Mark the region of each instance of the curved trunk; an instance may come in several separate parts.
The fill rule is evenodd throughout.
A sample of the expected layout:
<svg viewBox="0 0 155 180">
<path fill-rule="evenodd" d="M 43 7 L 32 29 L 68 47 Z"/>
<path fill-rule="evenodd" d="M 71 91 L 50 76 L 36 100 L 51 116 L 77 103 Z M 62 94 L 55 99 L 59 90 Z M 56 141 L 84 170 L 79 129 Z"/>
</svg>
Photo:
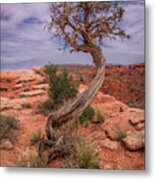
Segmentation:
<svg viewBox="0 0 155 180">
<path fill-rule="evenodd" d="M 50 114 L 47 120 L 46 127 L 46 133 L 47 139 L 43 141 L 45 142 L 40 144 L 40 152 L 41 154 L 44 148 L 48 146 L 52 147 L 58 143 L 58 140 L 56 136 L 56 129 L 60 129 L 61 125 L 68 122 L 69 121 L 73 121 L 81 115 L 82 113 L 88 106 L 92 101 L 98 92 L 103 83 L 105 74 L 105 59 L 103 55 L 102 50 L 99 46 L 94 45 L 94 46 L 87 50 L 89 51 L 97 68 L 97 73 L 95 77 L 88 86 L 88 87 L 84 92 L 80 93 L 78 97 L 71 102 L 67 104 L 67 105 L 63 107 L 57 112 L 53 114 Z"/>
</svg>

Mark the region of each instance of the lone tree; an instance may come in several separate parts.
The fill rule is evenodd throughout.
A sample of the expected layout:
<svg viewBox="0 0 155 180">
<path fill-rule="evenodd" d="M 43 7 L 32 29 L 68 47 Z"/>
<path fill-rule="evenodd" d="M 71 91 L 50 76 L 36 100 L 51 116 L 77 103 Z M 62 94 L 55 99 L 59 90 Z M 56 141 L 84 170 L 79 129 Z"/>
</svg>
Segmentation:
<svg viewBox="0 0 155 180">
<path fill-rule="evenodd" d="M 88 106 L 96 95 L 103 83 L 105 74 L 105 59 L 101 47 L 105 39 L 109 38 L 110 40 L 115 39 L 118 37 L 124 38 L 128 38 L 124 30 L 120 26 L 123 19 L 124 10 L 118 3 L 114 2 L 102 2 L 79 2 L 57 3 L 52 3 L 50 7 L 51 16 L 51 20 L 49 23 L 49 28 L 52 32 L 53 36 L 60 38 L 60 40 L 64 42 L 64 49 L 69 48 L 71 52 L 81 52 L 88 53 L 92 56 L 93 62 L 96 66 L 97 70 L 96 76 L 94 78 L 88 86 L 86 90 L 78 95 L 73 101 L 68 103 L 57 112 L 49 115 L 46 126 L 46 138 L 41 142 L 40 147 L 40 155 L 45 149 L 50 149 L 50 153 L 59 152 L 58 148 L 63 138 L 61 131 L 61 126 L 69 121 L 75 122 L 73 121 L 79 117 L 82 113 Z M 59 130 L 59 136 L 58 133 L 58 128 Z"/>
</svg>

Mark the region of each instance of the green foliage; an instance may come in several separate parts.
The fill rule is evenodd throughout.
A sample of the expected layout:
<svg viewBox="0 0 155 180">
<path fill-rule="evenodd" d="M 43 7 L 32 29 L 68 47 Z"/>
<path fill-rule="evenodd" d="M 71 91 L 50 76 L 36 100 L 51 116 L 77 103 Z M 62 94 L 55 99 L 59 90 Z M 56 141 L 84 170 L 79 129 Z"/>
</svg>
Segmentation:
<svg viewBox="0 0 155 180">
<path fill-rule="evenodd" d="M 37 132 L 35 134 L 34 131 L 30 137 L 30 144 L 33 145 L 37 143 L 42 140 L 43 136 L 41 129 L 42 128 L 38 128 Z"/>
<path fill-rule="evenodd" d="M 94 149 L 95 148 L 93 148 L 90 146 L 86 144 L 82 144 L 84 143 L 80 144 L 77 148 L 76 154 L 76 158 L 79 164 L 79 167 L 82 168 L 99 168 L 99 163 L 98 156 Z"/>
<path fill-rule="evenodd" d="M 0 115 L 0 139 L 1 141 L 4 137 L 8 137 L 10 135 L 11 131 L 11 130 L 15 130 L 19 129 L 19 121 L 13 117 L 8 116 Z"/>
<path fill-rule="evenodd" d="M 45 79 L 43 79 L 43 80 L 36 83 L 38 85 L 43 84 L 47 84 L 49 82 Z"/>
<path fill-rule="evenodd" d="M 54 104 L 59 107 L 59 106 L 63 105 L 65 101 L 67 101 L 72 98 L 76 97 L 76 96 L 78 92 L 78 84 L 74 82 L 72 82 L 72 77 L 69 73 L 67 69 L 66 69 L 59 71 L 58 70 L 57 66 L 51 65 L 52 64 L 45 66 L 45 72 L 49 77 L 49 89 L 48 94 L 50 99 L 52 99 Z"/>
<path fill-rule="evenodd" d="M 28 88 L 26 88 L 22 91 L 27 92 L 31 90 L 32 89 Z"/>
<path fill-rule="evenodd" d="M 88 106 L 84 111 L 79 118 L 79 122 L 83 124 L 83 123 L 86 124 L 90 121 L 88 120 L 92 120 L 91 119 L 95 114 L 95 113 L 94 109 L 90 106 Z"/>
<path fill-rule="evenodd" d="M 103 113 L 99 110 L 97 110 L 96 113 L 97 122 L 102 123 L 106 122 L 105 121 L 105 117 Z"/>
<path fill-rule="evenodd" d="M 31 104 L 30 103 L 26 103 L 21 105 L 23 109 L 28 109 L 32 108 Z"/>
</svg>

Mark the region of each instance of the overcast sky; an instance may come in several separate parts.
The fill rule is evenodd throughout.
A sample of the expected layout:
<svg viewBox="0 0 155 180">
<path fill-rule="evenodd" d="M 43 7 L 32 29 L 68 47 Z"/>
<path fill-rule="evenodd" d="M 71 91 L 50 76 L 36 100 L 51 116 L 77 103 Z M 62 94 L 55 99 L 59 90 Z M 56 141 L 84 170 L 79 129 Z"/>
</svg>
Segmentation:
<svg viewBox="0 0 155 180">
<path fill-rule="evenodd" d="M 82 53 L 75 53 L 71 54 L 67 51 L 65 52 L 57 50 L 62 46 L 59 42 L 55 40 L 51 40 L 51 35 L 45 27 L 50 18 L 49 5 L 48 3 L 39 3 L 25 4 L 19 3 L 21 4 L 2 4 L 1 7 L 1 68 L 4 69 L 30 68 L 34 66 L 41 66 L 46 64 L 49 62 L 59 64 L 88 64 L 92 63 L 89 55 Z M 143 1 L 139 1 L 135 2 L 124 2 L 123 7 L 124 5 L 125 11 L 124 20 L 122 26 L 131 37 L 129 40 L 122 41 L 119 39 L 115 41 L 106 41 L 103 47 L 107 63 L 120 64 L 130 64 L 144 62 L 144 5 Z"/>
</svg>

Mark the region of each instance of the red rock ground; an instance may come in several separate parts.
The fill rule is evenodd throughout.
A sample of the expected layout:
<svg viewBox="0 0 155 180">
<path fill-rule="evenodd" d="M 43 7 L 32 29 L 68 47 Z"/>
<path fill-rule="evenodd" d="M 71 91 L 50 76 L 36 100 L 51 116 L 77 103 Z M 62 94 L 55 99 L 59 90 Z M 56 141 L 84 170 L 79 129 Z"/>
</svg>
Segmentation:
<svg viewBox="0 0 155 180">
<path fill-rule="evenodd" d="M 105 84 L 92 103 L 93 107 L 103 112 L 105 116 L 105 123 L 101 124 L 95 124 L 91 121 L 87 127 L 81 126 L 77 129 L 77 134 L 82 137 L 92 145 L 95 147 L 99 155 L 100 163 L 100 168 L 107 169 L 144 169 L 144 149 L 135 151 L 128 150 L 122 142 L 115 140 L 116 135 L 116 130 L 122 129 L 126 131 L 137 131 L 137 127 L 137 124 L 133 126 L 130 122 L 131 118 L 144 118 L 144 110 L 132 108 L 123 103 L 124 101 L 132 99 L 134 106 L 141 106 L 144 102 L 144 97 L 140 97 L 144 94 L 144 89 L 140 86 L 145 82 L 142 75 L 144 72 L 144 66 L 134 66 L 129 68 L 115 67 L 111 66 L 106 76 Z M 35 146 L 30 145 L 30 135 L 40 127 L 45 135 L 44 129 L 47 117 L 36 113 L 37 109 L 37 106 L 47 98 L 47 93 L 41 94 L 34 96 L 21 98 L 20 95 L 24 90 L 25 88 L 29 88 L 32 92 L 37 82 L 43 79 L 42 77 L 32 71 L 24 71 L 24 76 L 30 76 L 33 80 L 26 82 L 22 82 L 22 86 L 16 89 L 12 89 L 17 85 L 23 71 L 13 72 L 15 71 L 1 71 L 1 101 L 4 102 L 5 98 L 9 98 L 10 104 L 12 98 L 13 107 L 5 107 L 5 105 L 1 105 L 1 112 L 2 114 L 16 117 L 20 122 L 20 129 L 15 132 L 16 139 L 13 144 L 13 148 L 11 151 L 0 149 L 1 153 L 1 166 L 18 166 L 19 157 L 22 153 L 27 151 L 27 149 L 34 150 Z M 80 91 L 83 91 L 88 83 L 94 75 L 95 71 L 94 69 L 82 69 L 83 74 L 88 74 L 80 81 L 83 81 L 80 86 Z M 62 167 L 62 163 L 61 160 L 55 160 L 50 165 L 50 167 Z M 24 109 L 20 106 L 24 103 L 30 103 L 33 107 L 30 109 Z M 140 93 L 138 103 L 134 102 L 135 92 L 138 92 L 138 88 Z M 130 83 L 134 84 L 133 91 L 129 93 L 127 86 Z M 105 147 L 104 142 L 108 139 L 113 144 L 109 147 Z M 77 78 L 78 72 L 74 70 L 73 77 Z M 101 93 L 108 90 L 107 94 L 112 94 L 112 96 Z M 133 79 L 137 77 L 138 73 L 140 73 L 139 80 Z M 117 146 L 111 149 L 115 142 Z M 141 127 L 138 131 L 141 131 L 145 127 Z M 123 99 L 124 100 L 121 102 L 117 100 Z M 129 76 L 129 72 L 134 75 Z M 45 88 L 48 88 L 45 83 Z M 121 95 L 122 91 L 125 94 Z M 122 76 L 119 75 L 123 72 Z M 40 88 L 38 84 L 38 89 Z"/>
</svg>

